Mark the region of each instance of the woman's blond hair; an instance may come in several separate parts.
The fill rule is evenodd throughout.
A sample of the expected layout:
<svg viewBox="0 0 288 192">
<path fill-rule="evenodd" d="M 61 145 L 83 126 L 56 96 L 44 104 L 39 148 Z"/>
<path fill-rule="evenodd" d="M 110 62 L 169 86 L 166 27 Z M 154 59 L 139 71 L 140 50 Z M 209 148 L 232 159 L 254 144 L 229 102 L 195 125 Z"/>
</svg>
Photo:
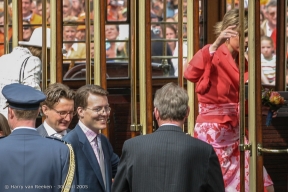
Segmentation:
<svg viewBox="0 0 288 192">
<path fill-rule="evenodd" d="M 41 47 L 27 46 L 27 50 L 28 48 L 29 50 L 30 51 L 32 55 L 38 57 L 41 61 L 42 57 L 42 48 Z"/>
<path fill-rule="evenodd" d="M 240 27 L 241 27 L 239 23 L 239 9 L 232 9 L 228 11 L 227 11 L 222 20 L 223 21 L 218 22 L 214 27 L 214 32 L 217 37 L 221 34 L 220 33 L 228 27 L 231 26 L 236 25 L 235 31 L 240 32 Z M 248 31 L 248 12 L 249 11 L 245 10 L 244 17 L 244 32 L 247 33 Z"/>
</svg>

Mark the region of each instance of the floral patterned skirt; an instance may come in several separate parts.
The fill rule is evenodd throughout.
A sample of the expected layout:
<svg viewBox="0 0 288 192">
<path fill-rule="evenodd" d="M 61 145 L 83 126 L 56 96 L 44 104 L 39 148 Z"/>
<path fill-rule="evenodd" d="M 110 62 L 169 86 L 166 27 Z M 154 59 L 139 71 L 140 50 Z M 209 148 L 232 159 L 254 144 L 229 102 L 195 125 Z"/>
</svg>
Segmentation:
<svg viewBox="0 0 288 192">
<path fill-rule="evenodd" d="M 225 124 L 211 123 L 196 123 L 194 131 L 194 136 L 199 139 L 204 141 L 212 145 L 219 159 L 222 171 L 224 181 L 225 185 L 225 192 L 236 192 L 240 191 L 240 152 L 238 148 L 239 144 L 239 127 L 232 127 L 229 123 Z M 245 192 L 249 192 L 249 152 L 245 150 Z M 263 172 L 264 186 L 268 186 L 273 185 L 273 183 L 265 168 L 263 166 Z M 245 143 L 248 143 L 248 141 L 245 137 Z"/>
</svg>

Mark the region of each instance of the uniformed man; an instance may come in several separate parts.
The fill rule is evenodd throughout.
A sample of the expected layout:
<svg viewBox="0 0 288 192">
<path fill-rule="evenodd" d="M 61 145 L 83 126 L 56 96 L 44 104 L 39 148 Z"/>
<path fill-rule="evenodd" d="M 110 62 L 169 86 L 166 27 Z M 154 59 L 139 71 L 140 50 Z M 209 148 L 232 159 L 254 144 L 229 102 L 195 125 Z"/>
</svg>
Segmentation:
<svg viewBox="0 0 288 192">
<path fill-rule="evenodd" d="M 71 185 L 74 175 L 74 171 L 73 169 L 74 163 L 73 151 L 71 152 L 70 147 L 61 142 L 41 137 L 35 128 L 36 119 L 39 113 L 39 106 L 40 102 L 44 101 L 46 97 L 43 93 L 29 86 L 16 83 L 14 84 L 7 85 L 3 88 L 2 93 L 7 100 L 8 114 L 8 122 L 12 132 L 10 135 L 4 138 L 0 139 L 0 191 L 45 191 L 58 192 Z M 71 186 L 73 187 L 72 191 L 76 190 L 76 186 Z"/>
</svg>

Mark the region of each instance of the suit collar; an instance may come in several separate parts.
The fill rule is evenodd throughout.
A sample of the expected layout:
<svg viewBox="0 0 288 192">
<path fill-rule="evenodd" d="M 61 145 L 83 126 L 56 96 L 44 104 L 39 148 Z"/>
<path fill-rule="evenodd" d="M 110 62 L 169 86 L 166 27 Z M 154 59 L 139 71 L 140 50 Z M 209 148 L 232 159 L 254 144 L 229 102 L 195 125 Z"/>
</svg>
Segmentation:
<svg viewBox="0 0 288 192">
<path fill-rule="evenodd" d="M 40 136 L 38 132 L 37 133 L 36 129 L 26 128 L 21 128 L 13 130 L 11 134 L 10 134 L 11 136 L 20 135 L 33 135 Z"/>
<path fill-rule="evenodd" d="M 81 148 L 86 157 L 86 158 L 89 162 L 93 170 L 99 181 L 100 182 L 103 189 L 105 192 L 105 188 L 104 183 L 103 181 L 100 167 L 94 152 L 91 145 L 83 131 L 79 125 L 77 124 L 75 128 L 74 129 L 78 135 L 79 141 L 82 145 L 82 148 Z M 103 151 L 104 153 L 104 149 L 102 147 Z M 105 160 L 106 159 L 105 157 L 105 153 L 104 156 Z"/>
<path fill-rule="evenodd" d="M 161 131 L 172 131 L 185 133 L 182 131 L 182 128 L 178 126 L 174 125 L 169 125 L 165 124 L 167 125 L 163 125 L 159 127 L 156 131 L 156 132 Z"/>
</svg>

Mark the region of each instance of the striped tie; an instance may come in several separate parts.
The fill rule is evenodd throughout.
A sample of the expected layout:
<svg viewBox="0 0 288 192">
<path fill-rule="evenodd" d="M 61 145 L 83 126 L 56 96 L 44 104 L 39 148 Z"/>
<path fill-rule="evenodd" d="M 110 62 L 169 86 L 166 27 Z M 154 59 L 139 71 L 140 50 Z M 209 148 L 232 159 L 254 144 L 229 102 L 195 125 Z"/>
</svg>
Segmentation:
<svg viewBox="0 0 288 192">
<path fill-rule="evenodd" d="M 55 134 L 50 135 L 59 139 L 62 139 L 63 135 L 59 133 L 53 133 Z"/>
<path fill-rule="evenodd" d="M 104 184 L 106 190 L 106 179 L 105 168 L 104 157 L 102 148 L 101 143 L 100 135 L 98 134 L 96 137 L 96 142 L 95 142 L 96 144 L 97 152 L 99 156 L 99 164 L 101 171 Z M 98 143 L 98 139 L 99 137 L 99 141 Z"/>
</svg>

